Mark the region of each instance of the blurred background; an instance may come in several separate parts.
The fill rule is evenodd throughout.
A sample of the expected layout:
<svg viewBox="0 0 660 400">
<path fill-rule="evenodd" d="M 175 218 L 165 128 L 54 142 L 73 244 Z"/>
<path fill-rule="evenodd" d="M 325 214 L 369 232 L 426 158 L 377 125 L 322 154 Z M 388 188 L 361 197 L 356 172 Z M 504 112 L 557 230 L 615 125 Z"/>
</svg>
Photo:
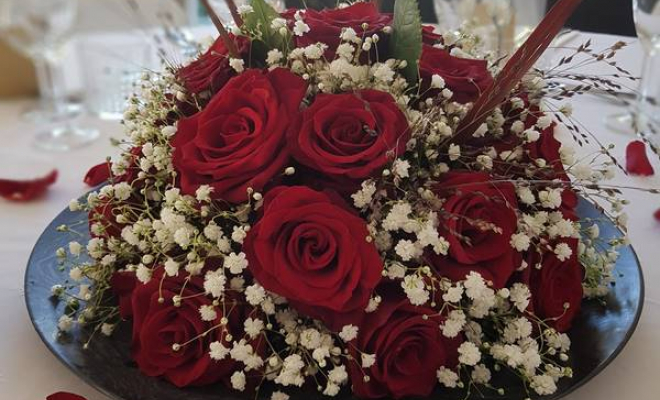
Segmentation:
<svg viewBox="0 0 660 400">
<path fill-rule="evenodd" d="M 81 125 L 80 116 L 92 116 L 105 120 L 119 120 L 126 100 L 133 90 L 133 84 L 144 70 L 160 70 L 163 63 L 178 65 L 197 53 L 199 43 L 212 36 L 215 31 L 198 0 L 0 0 L 0 107 L 13 99 L 27 99 L 18 111 L 22 120 L 32 122 L 35 129 L 36 146 L 45 150 L 61 151 L 84 146 L 100 137 L 97 131 Z M 503 53 L 501 34 L 510 32 L 512 40 L 520 39 L 535 26 L 555 0 L 419 0 L 424 21 L 449 29 L 457 27 L 459 22 L 480 15 L 479 7 L 484 6 L 487 29 L 496 29 L 501 41 L 491 46 Z M 635 35 L 631 0 L 587 0 L 568 25 L 575 29 L 624 35 Z M 218 14 L 226 21 L 232 20 L 223 0 L 215 0 L 213 4 Z M 306 0 L 306 6 L 318 8 L 335 5 L 337 0 Z M 271 0 L 277 8 L 302 6 L 302 0 Z M 384 10 L 392 10 L 394 0 L 382 0 Z"/>
<path fill-rule="evenodd" d="M 77 0 L 77 15 L 70 30 L 78 40 L 87 37 L 92 38 L 104 33 L 116 33 L 136 31 L 131 42 L 139 42 L 148 43 L 148 39 L 141 30 L 155 27 L 192 26 L 208 24 L 198 0 Z M 628 0 L 587 0 L 569 23 L 573 27 L 583 30 L 629 35 L 635 34 L 632 16 L 632 2 Z M 37 80 L 31 62 L 7 45 L 8 33 L 0 30 L 0 58 L 3 62 L 0 77 L 0 98 L 18 96 L 37 95 Z M 539 19 L 541 14 L 554 0 L 518 0 L 513 2 L 522 23 L 532 23 Z M 431 22 L 437 22 L 436 10 L 437 4 L 447 0 L 420 0 L 424 20 Z M 83 84 L 82 79 L 76 79 L 77 69 L 71 64 L 68 69 L 67 83 L 72 91 L 80 90 Z M 6 15 L 14 0 L 0 0 L 0 17 L 4 20 L 11 18 Z M 321 7 L 335 4 L 337 0 L 307 0 L 307 6 Z M 90 54 L 84 50 L 84 44 L 78 43 L 78 49 L 73 49 L 77 57 L 85 61 Z M 301 6 L 301 0 L 287 0 L 286 6 Z M 35 3 L 37 7 L 51 2 L 63 2 L 60 0 L 41 0 Z M 384 0 L 385 9 L 391 9 L 394 0 Z M 216 1 L 218 9 L 223 10 L 223 1 Z M 16 0 L 20 3 L 29 3 L 29 1 Z M 136 58 L 136 62 L 144 61 Z M 472 0 L 463 0 L 468 3 Z"/>
</svg>

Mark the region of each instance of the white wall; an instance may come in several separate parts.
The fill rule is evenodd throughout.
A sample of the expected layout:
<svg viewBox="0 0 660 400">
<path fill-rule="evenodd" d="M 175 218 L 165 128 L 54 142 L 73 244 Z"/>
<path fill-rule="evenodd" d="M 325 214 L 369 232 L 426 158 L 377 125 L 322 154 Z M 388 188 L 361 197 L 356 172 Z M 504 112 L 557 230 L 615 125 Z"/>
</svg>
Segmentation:
<svg viewBox="0 0 660 400">
<path fill-rule="evenodd" d="M 170 15 L 178 25 L 190 22 L 190 16 L 198 5 L 200 0 L 79 0 L 80 7 L 79 30 L 87 31 L 123 30 L 148 26 L 163 25 L 164 15 Z M 512 0 L 516 8 L 519 23 L 525 25 L 532 25 L 538 22 L 544 13 L 547 2 L 546 0 Z M 214 0 L 220 14 L 224 13 L 222 0 Z M 134 12 L 129 5 L 129 1 L 132 1 L 139 6 L 140 12 Z"/>
<path fill-rule="evenodd" d="M 187 8 L 190 2 L 195 0 L 79 0 L 79 7 L 78 30 L 84 32 L 94 31 L 125 30 L 158 25 L 162 25 L 165 20 L 171 18 L 179 25 L 188 21 Z M 129 5 L 131 1 L 138 6 L 138 13 Z"/>
<path fill-rule="evenodd" d="M 513 0 L 514 7 L 516 8 L 518 23 L 522 25 L 534 25 L 538 23 L 544 14 L 547 4 L 547 0 Z"/>
</svg>

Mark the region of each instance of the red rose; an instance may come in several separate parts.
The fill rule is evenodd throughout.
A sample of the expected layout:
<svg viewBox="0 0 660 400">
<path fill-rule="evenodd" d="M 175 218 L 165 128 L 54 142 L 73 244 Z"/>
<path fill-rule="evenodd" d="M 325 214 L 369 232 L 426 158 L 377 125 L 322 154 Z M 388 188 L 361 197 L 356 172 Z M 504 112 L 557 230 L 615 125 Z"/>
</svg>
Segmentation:
<svg viewBox="0 0 660 400">
<path fill-rule="evenodd" d="M 545 320 L 547 324 L 560 332 L 565 332 L 569 330 L 574 319 L 579 313 L 583 296 L 583 288 L 582 284 L 584 274 L 583 269 L 578 260 L 578 239 L 568 239 L 562 242 L 567 244 L 572 252 L 570 258 L 564 261 L 559 260 L 553 252 L 548 251 L 540 255 L 534 252 L 530 257 L 529 267 L 525 271 L 532 297 L 532 308 L 536 316 Z M 565 309 L 566 303 L 570 306 Z M 540 264 L 541 268 L 536 268 Z"/>
<path fill-rule="evenodd" d="M 304 314 L 323 321 L 330 327 L 338 330 L 345 325 L 359 320 L 374 289 L 380 280 L 383 264 L 375 246 L 367 240 L 369 233 L 363 220 L 349 211 L 341 199 L 329 193 L 318 192 L 305 187 L 279 187 L 270 191 L 264 200 L 263 215 L 246 237 L 243 249 L 247 256 L 249 268 L 256 280 L 266 289 L 287 298 L 294 307 Z"/>
<path fill-rule="evenodd" d="M 433 47 L 428 45 L 424 45 L 422 55 L 420 62 L 420 72 L 422 80 L 422 85 L 426 90 L 431 86 L 432 75 L 438 75 L 444 79 L 447 88 L 453 91 L 453 100 L 460 103 L 474 102 L 479 96 L 493 81 L 492 77 L 487 68 L 487 64 L 486 60 L 467 59 L 451 56 L 446 50 Z M 435 95 L 438 90 L 428 90 L 427 95 Z"/>
<path fill-rule="evenodd" d="M 436 28 L 431 25 L 424 25 L 422 29 L 422 35 L 423 43 L 431 46 L 436 44 L 443 43 L 443 38 L 441 34 L 436 33 Z"/>
<path fill-rule="evenodd" d="M 524 145 L 525 149 L 529 158 L 533 160 L 540 159 L 545 159 L 548 169 L 540 179 L 544 178 L 550 180 L 557 178 L 564 179 L 568 179 L 561 159 L 560 150 L 562 146 L 561 142 L 555 138 L 555 130 L 557 125 L 554 121 L 546 129 L 541 129 L 536 126 L 538 122 L 539 118 L 547 116 L 541 111 L 538 106 L 531 106 L 527 105 L 529 112 L 525 120 L 525 129 L 534 129 L 540 132 L 539 140 Z"/>
<path fill-rule="evenodd" d="M 58 392 L 47 396 L 46 400 L 86 400 L 84 397 L 76 395 L 71 393 L 65 392 Z"/>
<path fill-rule="evenodd" d="M 121 319 L 128 319 L 133 316 L 132 299 L 133 292 L 138 282 L 133 272 L 115 272 L 110 281 L 113 294 L 117 297 L 119 306 Z"/>
<path fill-rule="evenodd" d="M 562 204 L 560 209 L 564 214 L 566 218 L 577 221 L 578 217 L 575 211 L 578 204 L 578 197 L 576 193 L 570 185 L 570 179 L 566 172 L 561 158 L 560 151 L 562 144 L 556 139 L 555 134 L 556 123 L 554 122 L 547 128 L 542 130 L 540 136 L 539 140 L 525 145 L 525 149 L 530 160 L 544 159 L 548 167 L 538 174 L 536 179 L 543 180 L 551 180 L 558 179 L 566 183 L 563 187 L 562 196 Z M 538 111 L 538 107 L 533 107 L 530 114 L 525 122 L 526 129 L 534 127 L 538 120 L 538 118 L 544 115 Z"/>
<path fill-rule="evenodd" d="M 555 126 L 554 122 L 551 126 L 541 131 L 541 135 L 537 141 L 525 145 L 525 149 L 527 150 L 529 157 L 535 160 L 538 159 L 544 159 L 546 162 L 548 167 L 554 171 L 554 174 L 546 175 L 550 180 L 560 176 L 565 176 L 565 170 L 562 163 L 560 153 L 561 144 L 555 137 Z"/>
<path fill-rule="evenodd" d="M 344 94 L 320 94 L 308 109 L 302 112 L 296 122 L 288 132 L 288 144 L 291 152 L 296 160 L 342 186 L 344 190 L 351 191 L 366 179 L 380 174 L 389 161 L 404 152 L 411 133 L 406 117 L 389 94 L 374 90 L 363 90 L 354 93 Z"/>
<path fill-rule="evenodd" d="M 373 398 L 392 397 L 396 399 L 404 397 L 428 397 L 437 385 L 436 371 L 442 366 L 453 368 L 457 363 L 457 350 L 462 340 L 460 338 L 450 339 L 444 337 L 439 326 L 444 320 L 437 312 L 428 308 L 412 306 L 408 300 L 393 293 L 381 296 L 384 300 L 375 312 L 367 314 L 359 328 L 359 333 L 354 346 L 349 346 L 355 361 L 349 363 L 349 370 L 355 396 L 362 398 Z M 376 354 L 376 363 L 371 367 L 363 370 L 359 365 L 362 353 Z M 367 383 L 364 379 L 365 374 L 370 377 Z"/>
<path fill-rule="evenodd" d="M 307 86 L 304 80 L 281 68 L 268 72 L 249 70 L 231 80 L 211 101 L 203 111 L 190 118 L 179 121 L 178 131 L 173 140 L 174 152 L 172 161 L 179 174 L 179 181 L 182 191 L 187 194 L 193 194 L 202 185 L 210 185 L 214 190 L 212 197 L 236 203 L 248 200 L 247 188 L 260 191 L 276 176 L 282 173 L 289 159 L 285 146 L 285 131 L 293 119 L 306 92 Z"/>
<path fill-rule="evenodd" d="M 187 66 L 183 67 L 176 72 L 176 77 L 183 85 L 189 94 L 200 95 L 207 94 L 202 97 L 210 97 L 221 89 L 236 73 L 234 69 L 229 65 L 229 53 L 222 38 L 220 36 L 209 49 L 209 50 Z M 246 37 L 230 35 L 236 44 L 241 58 L 245 58 L 249 53 L 250 43 Z"/>
<path fill-rule="evenodd" d="M 123 175 L 117 177 L 116 181 L 122 181 L 134 184 L 137 179 L 138 181 L 139 174 L 142 170 L 139 164 L 140 161 L 144 156 L 142 152 L 142 146 L 134 146 L 130 151 L 131 156 L 131 161 L 125 171 Z M 139 187 L 143 187 L 144 183 L 140 182 L 136 184 Z M 155 168 L 152 167 L 152 170 L 149 172 L 155 172 Z"/>
<path fill-rule="evenodd" d="M 141 169 L 138 163 L 140 158 L 143 157 L 141 146 L 136 146 L 130 149 L 130 152 L 132 159 L 122 175 L 114 176 L 113 177 L 112 170 L 113 163 L 108 161 L 101 163 L 90 168 L 84 177 L 83 182 L 90 187 L 95 187 L 105 183 L 114 183 L 125 182 L 132 183 L 136 180 Z"/>
<path fill-rule="evenodd" d="M 202 276 L 189 277 L 181 274 L 177 277 L 168 277 L 163 279 L 163 268 L 157 268 L 148 284 L 138 284 L 133 293 L 132 304 L 134 321 L 133 326 L 132 354 L 141 372 L 148 376 L 161 377 L 180 387 L 208 385 L 220 381 L 228 385 L 231 375 L 240 368 L 237 362 L 228 357 L 220 361 L 212 360 L 209 353 L 210 343 L 218 341 L 230 349 L 232 344 L 225 339 L 228 333 L 237 341 L 244 337 L 243 324 L 249 312 L 243 305 L 233 304 L 227 299 L 229 314 L 223 316 L 223 306 L 214 307 L 218 317 L 212 321 L 206 322 L 201 319 L 199 308 L 204 305 L 211 306 L 212 302 L 208 297 L 199 295 L 204 293 Z M 184 298 L 178 307 L 174 306 L 173 299 L 175 295 Z M 222 328 L 218 328 L 222 316 L 228 318 L 228 323 Z M 177 352 L 172 346 L 176 344 L 182 345 Z M 253 344 L 257 352 L 260 346 Z"/>
<path fill-rule="evenodd" d="M 119 238 L 125 225 L 117 222 L 117 216 L 121 214 L 119 206 L 114 199 L 108 199 L 102 196 L 98 199 L 98 205 L 89 212 L 88 216 L 90 232 L 92 237 L 111 238 Z M 91 229 L 95 224 L 98 231 Z"/>
<path fill-rule="evenodd" d="M 502 288 L 520 264 L 520 255 L 514 249 L 510 243 L 511 236 L 517 231 L 517 213 L 518 205 L 514 186 L 509 183 L 498 183 L 492 182 L 489 174 L 476 172 L 452 172 L 445 175 L 443 179 L 437 183 L 435 190 L 438 195 L 445 200 L 440 211 L 439 233 L 446 238 L 450 244 L 448 257 L 429 252 L 428 258 L 432 267 L 441 275 L 456 281 L 464 279 L 471 271 L 479 272 L 484 279 L 492 281 L 496 288 Z"/>
<path fill-rule="evenodd" d="M 320 42 L 329 45 L 325 55 L 329 59 L 333 59 L 337 48 L 341 41 L 340 37 L 344 29 L 353 28 L 359 38 L 368 37 L 378 33 L 381 40 L 378 44 L 379 49 L 387 49 L 386 41 L 388 36 L 381 33 L 382 29 L 392 23 L 392 15 L 380 13 L 374 3 L 363 3 L 354 4 L 345 8 L 330 8 L 319 11 L 311 9 L 302 12 L 302 19 L 309 26 L 310 31 L 301 36 L 294 36 L 297 47 L 304 47 Z M 294 10 L 285 15 L 293 23 Z M 367 30 L 363 29 L 363 24 L 367 24 Z"/>
<path fill-rule="evenodd" d="M 109 181 L 112 175 L 111 170 L 112 166 L 111 162 L 106 161 L 90 168 L 86 174 L 83 181 L 87 186 L 94 187 Z"/>
</svg>

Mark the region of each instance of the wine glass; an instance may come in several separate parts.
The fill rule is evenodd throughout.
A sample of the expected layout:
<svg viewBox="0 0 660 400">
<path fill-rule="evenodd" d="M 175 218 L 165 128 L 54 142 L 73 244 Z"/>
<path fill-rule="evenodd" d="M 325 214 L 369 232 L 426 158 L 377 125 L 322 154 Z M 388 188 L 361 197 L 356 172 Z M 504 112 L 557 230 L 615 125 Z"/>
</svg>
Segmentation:
<svg viewBox="0 0 660 400">
<path fill-rule="evenodd" d="M 458 15 L 457 4 L 454 0 L 434 0 L 434 7 L 437 18 L 438 23 L 438 27 L 443 31 L 451 31 L 457 29 L 460 25 L 462 21 L 460 16 Z"/>
<path fill-rule="evenodd" d="M 660 0 L 635 0 L 634 5 L 636 29 L 643 48 L 646 53 L 636 110 L 637 120 L 637 128 L 644 131 L 650 129 L 651 125 L 657 129 L 660 125 L 660 4 Z"/>
<path fill-rule="evenodd" d="M 500 56 L 511 50 L 513 37 L 507 40 L 506 31 L 515 20 L 515 8 L 512 0 L 435 0 L 436 11 L 442 29 L 456 29 L 463 22 L 470 22 L 474 27 L 474 31 L 483 39 L 487 49 L 495 51 Z"/>
<path fill-rule="evenodd" d="M 644 60 L 639 88 L 636 101 L 629 111 L 625 113 L 608 117 L 607 122 L 609 127 L 617 131 L 630 133 L 647 132 L 657 132 L 660 125 L 660 0 L 633 0 L 635 23 L 640 43 L 644 52 Z"/>
<path fill-rule="evenodd" d="M 79 128 L 72 125 L 71 116 L 67 109 L 66 94 L 60 65 L 65 54 L 65 45 L 70 35 L 77 13 L 77 0 L 1 0 L 0 5 L 0 37 L 15 49 L 32 59 L 37 72 L 37 77 L 43 101 L 49 101 L 54 114 L 63 118 L 57 121 L 58 125 L 37 133 L 35 145 L 41 149 L 57 151 L 63 151 L 82 146 L 96 139 L 99 135 L 98 131 Z"/>
<path fill-rule="evenodd" d="M 283 12 L 286 8 L 286 5 L 284 0 L 270 0 L 269 2 L 271 6 L 273 6 L 274 9 L 279 12 Z"/>
</svg>

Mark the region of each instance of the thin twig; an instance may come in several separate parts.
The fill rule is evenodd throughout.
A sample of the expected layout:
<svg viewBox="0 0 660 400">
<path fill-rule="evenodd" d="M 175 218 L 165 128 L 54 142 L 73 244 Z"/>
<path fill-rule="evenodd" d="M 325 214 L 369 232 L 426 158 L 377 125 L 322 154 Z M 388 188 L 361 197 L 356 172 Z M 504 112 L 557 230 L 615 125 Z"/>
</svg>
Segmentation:
<svg viewBox="0 0 660 400">
<path fill-rule="evenodd" d="M 210 17 L 214 25 L 218 30 L 225 45 L 231 57 L 238 57 L 239 53 L 235 43 L 230 36 L 228 31 L 225 28 L 220 18 L 215 12 L 209 2 L 209 0 L 201 0 L 202 4 L 206 10 Z"/>
<path fill-rule="evenodd" d="M 226 3 L 229 9 L 233 19 L 237 26 L 240 27 L 243 25 L 243 20 L 234 1 L 235 0 L 225 0 Z"/>
</svg>

